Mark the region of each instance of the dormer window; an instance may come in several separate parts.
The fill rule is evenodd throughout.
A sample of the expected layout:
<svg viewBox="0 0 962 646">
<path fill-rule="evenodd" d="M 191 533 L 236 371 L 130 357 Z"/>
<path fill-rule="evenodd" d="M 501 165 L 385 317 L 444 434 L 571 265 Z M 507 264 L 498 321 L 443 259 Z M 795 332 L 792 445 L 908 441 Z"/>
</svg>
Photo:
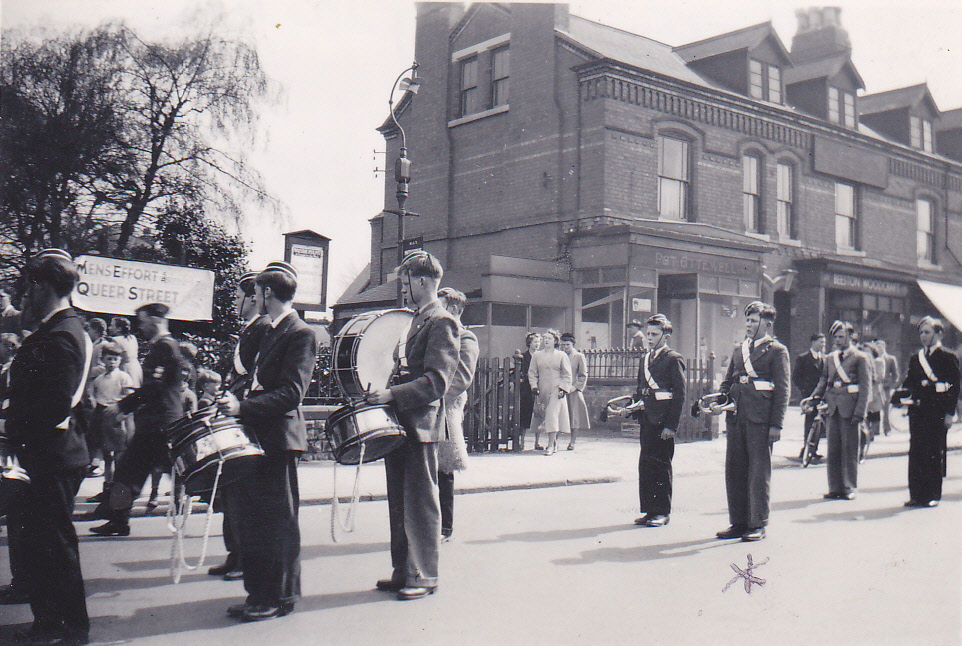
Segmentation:
<svg viewBox="0 0 962 646">
<path fill-rule="evenodd" d="M 782 103 L 782 93 L 780 68 L 774 65 L 770 65 L 754 59 L 749 59 L 749 92 L 752 97 L 778 103 Z"/>
<path fill-rule="evenodd" d="M 828 117 L 830 122 L 845 126 L 852 129 L 856 128 L 855 96 L 854 93 L 830 86 L 828 94 Z"/>
<path fill-rule="evenodd" d="M 920 149 L 926 152 L 932 152 L 932 124 L 930 120 L 925 119 L 915 116 L 910 116 L 910 143 L 912 147 Z"/>
</svg>

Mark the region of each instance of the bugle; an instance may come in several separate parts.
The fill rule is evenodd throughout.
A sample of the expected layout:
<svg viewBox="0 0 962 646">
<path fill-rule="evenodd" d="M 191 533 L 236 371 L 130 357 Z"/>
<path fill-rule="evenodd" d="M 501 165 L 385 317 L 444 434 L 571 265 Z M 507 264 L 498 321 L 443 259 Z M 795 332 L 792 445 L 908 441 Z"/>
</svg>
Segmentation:
<svg viewBox="0 0 962 646">
<path fill-rule="evenodd" d="M 813 411 L 816 411 L 824 413 L 828 410 L 828 404 L 820 397 L 814 396 L 810 396 L 799 401 L 799 406 L 802 413 L 807 414 Z"/>
<path fill-rule="evenodd" d="M 913 406 L 918 405 L 918 401 L 913 396 L 911 391 L 906 388 L 900 388 L 893 391 L 890 401 L 891 404 L 897 408 L 904 406 Z"/>
<path fill-rule="evenodd" d="M 644 410 L 644 400 L 633 401 L 632 395 L 625 395 L 610 399 L 606 404 L 600 415 L 601 422 L 607 422 L 609 415 L 626 415 L 640 410 Z"/>
<path fill-rule="evenodd" d="M 723 412 L 736 412 L 736 404 L 727 393 L 719 393 L 707 394 L 701 397 L 693 404 L 690 412 L 692 417 L 698 418 L 701 413 L 707 414 L 719 415 Z M 711 409 L 712 405 L 719 405 L 719 409 L 716 413 Z"/>
</svg>

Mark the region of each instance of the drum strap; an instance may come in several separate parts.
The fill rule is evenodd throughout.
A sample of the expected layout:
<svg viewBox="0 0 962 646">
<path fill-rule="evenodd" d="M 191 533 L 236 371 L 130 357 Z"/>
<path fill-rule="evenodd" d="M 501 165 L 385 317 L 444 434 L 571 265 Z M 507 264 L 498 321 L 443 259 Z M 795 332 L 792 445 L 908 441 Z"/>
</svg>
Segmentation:
<svg viewBox="0 0 962 646">
<path fill-rule="evenodd" d="M 224 461 L 219 459 L 210 499 L 207 510 L 205 527 L 200 558 L 195 565 L 188 564 L 184 554 L 184 540 L 186 523 L 191 513 L 192 505 L 192 497 L 186 494 L 185 485 L 176 480 L 176 466 L 170 472 L 171 482 L 175 483 L 174 490 L 167 511 L 167 522 L 168 528 L 173 534 L 170 569 L 174 584 L 178 584 L 184 570 L 193 571 L 202 567 L 206 558 L 213 514 L 214 500 L 216 495 Z"/>
<path fill-rule="evenodd" d="M 79 384 L 71 399 L 71 410 L 79 404 L 81 400 L 87 384 L 87 379 L 92 360 L 93 346 L 91 341 L 88 335 L 83 334 L 84 350 L 84 367 Z M 70 415 L 69 416 L 59 423 L 56 428 L 63 430 L 69 429 Z"/>
<path fill-rule="evenodd" d="M 356 510 L 359 500 L 359 490 L 361 467 L 364 463 L 365 444 L 361 441 L 359 458 L 355 475 L 355 481 L 350 506 L 344 520 L 341 519 L 338 509 L 340 503 L 337 494 L 337 464 L 336 460 L 332 470 L 333 474 L 331 512 L 331 536 L 334 543 L 338 542 L 337 533 L 337 526 L 345 533 L 351 533 L 355 531 Z"/>
<path fill-rule="evenodd" d="M 397 347 L 398 364 L 402 373 L 408 371 L 408 366 L 406 354 L 406 346 L 414 318 L 413 316 L 403 329 L 400 335 Z"/>
</svg>

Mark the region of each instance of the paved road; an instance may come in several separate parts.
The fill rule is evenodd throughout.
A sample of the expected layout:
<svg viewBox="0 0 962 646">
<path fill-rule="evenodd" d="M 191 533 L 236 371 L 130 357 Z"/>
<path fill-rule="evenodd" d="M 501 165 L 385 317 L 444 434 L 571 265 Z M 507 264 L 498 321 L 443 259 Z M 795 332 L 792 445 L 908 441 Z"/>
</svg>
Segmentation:
<svg viewBox="0 0 962 646">
<path fill-rule="evenodd" d="M 82 551 L 95 643 L 176 644 L 382 644 L 743 644 L 960 644 L 962 569 L 958 530 L 962 525 L 962 468 L 952 463 L 942 506 L 929 510 L 904 510 L 905 457 L 868 460 L 860 474 L 860 495 L 854 502 L 820 500 L 826 488 L 824 467 L 777 470 L 773 484 L 773 513 L 768 540 L 756 543 L 714 541 L 713 532 L 728 525 L 721 472 L 694 474 L 678 479 L 672 524 L 662 529 L 636 528 L 636 481 L 629 472 L 617 483 L 475 494 L 456 497 L 456 540 L 442 546 L 442 582 L 436 596 L 404 603 L 372 589 L 376 579 L 389 573 L 386 503 L 379 501 L 360 504 L 356 532 L 332 543 L 329 506 L 313 506 L 302 509 L 304 596 L 293 616 L 257 624 L 239 624 L 225 617 L 225 607 L 242 599 L 242 585 L 188 572 L 179 585 L 172 585 L 168 570 L 171 541 L 162 517 L 135 520 L 135 536 L 124 539 L 82 538 Z M 754 572 L 767 582 L 747 595 L 741 580 L 721 591 L 734 574 L 730 563 L 745 568 L 749 552 L 756 562 L 770 559 Z M 1 607 L 0 643 L 7 643 L 14 628 L 30 619 L 26 606 Z M 193 516 L 188 529 L 195 535 L 203 530 L 203 517 Z M 187 544 L 190 560 L 200 552 L 200 538 Z M 216 561 L 221 557 L 219 534 L 211 541 Z M 0 571 L 6 572 L 6 549 L 2 549 Z M 82 535 L 90 523 L 77 523 Z"/>
</svg>

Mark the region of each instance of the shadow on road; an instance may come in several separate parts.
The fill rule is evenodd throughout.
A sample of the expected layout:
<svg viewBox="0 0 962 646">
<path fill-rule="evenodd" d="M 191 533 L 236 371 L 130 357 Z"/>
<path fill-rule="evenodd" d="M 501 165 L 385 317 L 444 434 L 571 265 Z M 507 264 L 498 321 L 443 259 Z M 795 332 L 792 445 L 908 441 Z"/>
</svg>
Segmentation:
<svg viewBox="0 0 962 646">
<path fill-rule="evenodd" d="M 635 529 L 634 525 L 626 524 L 611 525 L 613 526 L 535 531 L 522 532 L 511 534 L 504 534 L 496 538 L 465 541 L 465 543 L 479 545 L 512 541 L 527 542 L 537 542 L 559 540 L 568 540 L 590 538 L 603 534 L 620 531 Z"/>
<path fill-rule="evenodd" d="M 656 545 L 641 545 L 636 547 L 622 548 L 602 548 L 584 551 L 579 557 L 556 559 L 551 562 L 560 565 L 583 565 L 601 562 L 638 562 L 680 557 L 699 553 L 708 550 L 722 548 L 728 545 L 740 545 L 741 541 L 722 541 L 707 538 L 697 540 Z"/>
<path fill-rule="evenodd" d="M 852 509 L 818 513 L 808 518 L 800 519 L 792 522 L 807 524 L 846 520 L 855 521 L 878 520 L 888 518 L 909 510 L 901 505 L 897 507 L 892 507 L 866 510 L 862 509 Z M 838 501 L 825 502 L 826 505 L 833 504 L 845 504 Z"/>
</svg>

